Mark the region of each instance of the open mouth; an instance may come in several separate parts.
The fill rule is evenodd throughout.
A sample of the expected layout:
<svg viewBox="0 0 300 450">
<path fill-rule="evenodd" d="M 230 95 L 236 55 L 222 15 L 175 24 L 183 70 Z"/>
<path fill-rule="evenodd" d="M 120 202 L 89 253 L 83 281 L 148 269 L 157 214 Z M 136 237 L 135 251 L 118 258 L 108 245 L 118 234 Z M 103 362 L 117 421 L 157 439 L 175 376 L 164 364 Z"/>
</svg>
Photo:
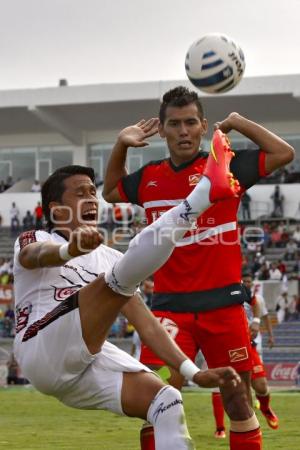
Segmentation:
<svg viewBox="0 0 300 450">
<path fill-rule="evenodd" d="M 82 213 L 82 220 L 85 222 L 96 222 L 97 218 L 97 212 L 95 211 L 90 211 Z"/>
</svg>

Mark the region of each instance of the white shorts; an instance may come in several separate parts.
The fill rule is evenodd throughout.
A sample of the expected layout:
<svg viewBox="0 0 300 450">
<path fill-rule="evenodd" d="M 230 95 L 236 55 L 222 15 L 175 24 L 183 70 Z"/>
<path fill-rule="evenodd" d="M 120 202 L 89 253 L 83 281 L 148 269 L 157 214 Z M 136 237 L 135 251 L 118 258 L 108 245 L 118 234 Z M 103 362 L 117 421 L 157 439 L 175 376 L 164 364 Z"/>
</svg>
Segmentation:
<svg viewBox="0 0 300 450">
<path fill-rule="evenodd" d="M 15 340 L 15 355 L 24 375 L 37 389 L 46 394 L 54 396 L 68 406 L 83 409 L 106 409 L 118 414 L 124 414 L 121 405 L 121 392 L 123 377 L 123 372 L 135 372 L 144 371 L 151 372 L 151 370 L 132 357 L 109 342 L 105 341 L 100 352 L 93 355 L 89 352 L 83 339 L 78 308 L 58 318 L 43 329 L 39 331 L 37 335 L 24 342 L 22 340 L 25 330 L 18 334 Z"/>
</svg>

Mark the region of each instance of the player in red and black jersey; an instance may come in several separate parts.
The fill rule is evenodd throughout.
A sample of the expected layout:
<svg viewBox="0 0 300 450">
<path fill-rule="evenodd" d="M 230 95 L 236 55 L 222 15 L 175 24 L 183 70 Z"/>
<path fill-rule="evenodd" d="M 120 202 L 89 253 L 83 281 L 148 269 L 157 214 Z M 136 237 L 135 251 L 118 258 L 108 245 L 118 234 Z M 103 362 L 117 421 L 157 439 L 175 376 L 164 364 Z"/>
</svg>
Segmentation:
<svg viewBox="0 0 300 450">
<path fill-rule="evenodd" d="M 225 408 L 231 420 L 230 450 L 261 450 L 261 435 L 258 422 L 248 400 L 249 396 L 251 363 L 247 322 L 242 305 L 244 298 L 240 275 L 241 257 L 237 221 L 240 196 L 213 205 L 200 216 L 193 229 L 184 236 L 168 261 L 154 276 L 155 290 L 152 306 L 153 313 L 171 329 L 178 345 L 193 359 L 200 347 L 210 368 L 230 364 L 240 373 L 244 382 L 239 390 L 233 391 L 222 389 L 222 395 Z M 167 210 L 178 204 L 190 192 L 201 177 L 206 164 L 207 156 L 200 148 L 202 136 L 207 132 L 208 127 L 198 95 L 182 86 L 165 93 L 160 109 L 159 119 L 144 120 L 122 131 L 113 150 L 107 170 L 104 186 L 104 197 L 108 202 L 128 201 L 145 207 L 148 221 L 153 221 Z M 242 186 L 241 194 L 265 175 L 288 163 L 293 159 L 294 151 L 290 145 L 263 127 L 234 112 L 215 126 L 225 133 L 236 130 L 257 144 L 258 149 L 237 152 L 229 167 Z M 158 132 L 165 139 L 170 153 L 170 158 L 148 164 L 133 174 L 128 175 L 125 166 L 128 147 L 142 147 L 147 145 L 147 138 Z M 163 362 L 143 346 L 142 353 L 142 362 L 154 366 L 162 366 Z M 169 382 L 179 388 L 183 382 L 182 377 L 172 371 Z"/>
</svg>

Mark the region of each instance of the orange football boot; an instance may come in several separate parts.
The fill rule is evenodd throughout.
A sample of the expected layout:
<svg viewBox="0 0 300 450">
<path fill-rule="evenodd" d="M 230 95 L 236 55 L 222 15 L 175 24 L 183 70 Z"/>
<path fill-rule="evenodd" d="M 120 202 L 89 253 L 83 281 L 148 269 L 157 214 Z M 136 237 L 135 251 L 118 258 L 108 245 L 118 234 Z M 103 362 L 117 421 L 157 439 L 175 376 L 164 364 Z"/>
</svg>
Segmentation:
<svg viewBox="0 0 300 450">
<path fill-rule="evenodd" d="M 240 186 L 238 181 L 230 171 L 230 160 L 234 157 L 234 153 L 231 149 L 229 139 L 221 130 L 218 129 L 214 132 L 211 144 L 211 151 L 208 157 L 206 166 L 204 170 L 203 175 L 209 178 L 211 182 L 210 195 L 210 200 L 212 203 L 229 198 L 236 197 L 240 191 Z"/>
</svg>

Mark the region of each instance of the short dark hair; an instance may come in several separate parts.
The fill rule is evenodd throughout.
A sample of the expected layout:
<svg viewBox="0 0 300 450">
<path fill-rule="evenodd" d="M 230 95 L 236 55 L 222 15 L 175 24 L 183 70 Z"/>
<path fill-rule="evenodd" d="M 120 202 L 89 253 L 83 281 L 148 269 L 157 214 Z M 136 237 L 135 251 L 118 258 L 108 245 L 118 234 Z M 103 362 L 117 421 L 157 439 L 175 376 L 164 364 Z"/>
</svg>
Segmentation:
<svg viewBox="0 0 300 450">
<path fill-rule="evenodd" d="M 89 167 L 82 166 L 76 165 L 70 165 L 58 169 L 50 175 L 48 179 L 44 183 L 41 190 L 42 204 L 43 213 L 47 222 L 47 228 L 49 231 L 53 228 L 53 224 L 51 220 L 50 210 L 49 205 L 51 201 L 60 202 L 63 194 L 65 190 L 65 186 L 64 181 L 68 178 L 74 175 L 80 174 L 86 175 L 90 178 L 93 183 L 95 183 L 95 176 L 93 168 Z"/>
<path fill-rule="evenodd" d="M 192 91 L 187 88 L 183 86 L 179 86 L 175 88 L 170 90 L 164 94 L 160 108 L 159 115 L 160 123 L 163 124 L 165 120 L 167 107 L 171 106 L 176 107 L 183 107 L 188 105 L 194 102 L 197 107 L 201 121 L 204 117 L 204 112 L 202 104 L 198 95 L 195 91 Z"/>
<path fill-rule="evenodd" d="M 249 278 L 248 277 L 252 279 L 253 279 L 253 276 L 251 272 L 247 271 L 246 271 L 242 273 L 242 278 L 247 278 L 245 277 Z"/>
</svg>

